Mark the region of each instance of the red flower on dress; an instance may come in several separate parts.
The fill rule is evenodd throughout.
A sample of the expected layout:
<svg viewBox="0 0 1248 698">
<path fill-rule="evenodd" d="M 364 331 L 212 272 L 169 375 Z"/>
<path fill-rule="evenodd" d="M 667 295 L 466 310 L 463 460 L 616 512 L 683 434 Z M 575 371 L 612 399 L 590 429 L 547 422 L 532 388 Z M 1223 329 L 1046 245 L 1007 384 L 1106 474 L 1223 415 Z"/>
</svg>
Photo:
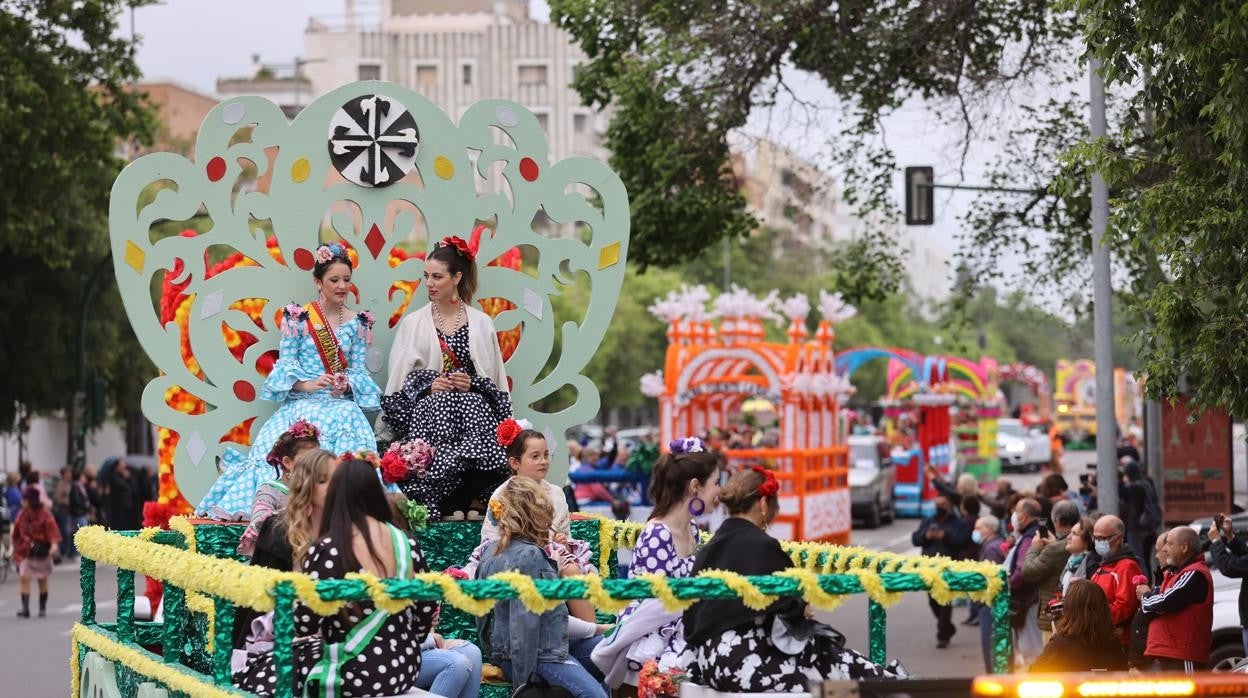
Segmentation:
<svg viewBox="0 0 1248 698">
<path fill-rule="evenodd" d="M 467 241 L 457 236 L 447 236 L 442 239 L 440 246 L 450 246 L 454 247 L 462 254 L 470 260 L 475 260 L 475 255 L 472 251 Z"/>
<path fill-rule="evenodd" d="M 758 487 L 758 494 L 762 497 L 775 496 L 779 490 L 779 484 L 775 476 L 771 471 L 759 466 L 753 466 L 752 469 L 764 476 L 764 482 Z"/>
<path fill-rule="evenodd" d="M 510 446 L 522 431 L 523 427 L 513 418 L 508 418 L 499 424 L 496 431 L 496 435 L 499 442 L 505 449 Z"/>
<path fill-rule="evenodd" d="M 397 483 L 406 479 L 410 468 L 399 452 L 393 451 L 389 451 L 381 458 L 380 467 L 383 481 L 390 484 Z"/>
</svg>

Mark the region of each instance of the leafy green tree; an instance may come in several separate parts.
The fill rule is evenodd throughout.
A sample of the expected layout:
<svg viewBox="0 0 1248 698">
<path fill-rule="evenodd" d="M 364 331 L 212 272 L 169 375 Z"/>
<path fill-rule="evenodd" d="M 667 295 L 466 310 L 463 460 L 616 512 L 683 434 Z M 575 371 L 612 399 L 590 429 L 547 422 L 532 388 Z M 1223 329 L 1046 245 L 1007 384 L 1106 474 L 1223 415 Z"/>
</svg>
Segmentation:
<svg viewBox="0 0 1248 698">
<path fill-rule="evenodd" d="M 579 67 L 573 84 L 588 103 L 613 107 L 615 115 L 606 135 L 613 165 L 628 186 L 633 204 L 633 259 L 643 266 L 676 264 L 727 237 L 745 235 L 753 226 L 728 165 L 728 133 L 745 125 L 752 112 L 787 100 L 802 104 L 789 84 L 795 72 L 812 76 L 836 96 L 840 118 L 833 121 L 821 113 L 809 124 L 814 136 L 831 142 L 844 170 L 844 198 L 869 224 L 862 238 L 835 251 L 831 264 L 841 273 L 837 287 L 853 300 L 881 298 L 900 287 L 902 267 L 889 228 L 897 213 L 891 190 L 898 160 L 879 133 L 879 121 L 911 99 L 927 100 L 943 108 L 931 111 L 933 120 L 958 129 L 969 143 L 979 117 L 974 105 L 1015 85 L 1030 86 L 1058 57 L 1068 55 L 1072 16 L 1051 12 L 1046 0 L 988 4 L 971 0 L 930 3 L 860 0 L 832 3 L 773 0 L 727 3 L 690 3 L 671 0 L 625 3 L 608 0 L 551 0 L 551 18 L 580 44 L 590 60 Z"/>
<path fill-rule="evenodd" d="M 109 191 L 122 162 L 116 156 L 122 142 L 147 142 L 152 131 L 152 118 L 143 98 L 129 88 L 139 74 L 129 40 L 118 35 L 116 16 L 131 3 L 118 0 L 12 0 L 0 8 L 0 150 L 0 254 L 6 264 L 6 283 L 0 285 L 0 303 L 10 311 L 5 340 L 0 348 L 0 432 L 14 429 L 15 408 L 19 403 L 35 414 L 69 407 L 76 368 L 77 329 L 86 282 L 108 253 L 107 216 Z M 88 369 L 98 369 L 112 384 L 115 396 L 124 395 L 135 405 L 142 386 L 134 378 L 152 370 L 135 342 L 107 269 L 87 314 Z"/>
</svg>

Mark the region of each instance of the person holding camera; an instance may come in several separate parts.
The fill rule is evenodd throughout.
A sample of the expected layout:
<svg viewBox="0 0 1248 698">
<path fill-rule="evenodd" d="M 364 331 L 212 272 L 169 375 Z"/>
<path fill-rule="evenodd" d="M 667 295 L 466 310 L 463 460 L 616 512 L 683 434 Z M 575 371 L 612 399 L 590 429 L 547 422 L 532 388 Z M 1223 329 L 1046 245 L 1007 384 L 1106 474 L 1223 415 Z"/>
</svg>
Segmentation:
<svg viewBox="0 0 1248 698">
<path fill-rule="evenodd" d="M 17 564 L 20 579 L 21 609 L 17 615 L 23 618 L 30 618 L 30 582 L 32 578 L 37 579 L 39 590 L 39 617 L 45 617 L 48 592 L 48 579 L 53 567 L 52 559 L 57 556 L 61 537 L 57 523 L 43 500 L 42 492 L 32 486 L 23 491 L 23 504 L 13 526 L 14 560 Z"/>
<path fill-rule="evenodd" d="M 1211 544 L 1210 552 L 1213 565 L 1227 578 L 1238 578 L 1242 580 L 1238 600 L 1238 608 L 1244 645 L 1248 649 L 1248 546 L 1235 536 L 1230 518 L 1226 515 L 1220 513 L 1214 516 L 1214 521 L 1207 534 Z"/>
<path fill-rule="evenodd" d="M 1114 627 L 1105 595 L 1099 586 L 1087 580 L 1075 580 L 1069 585 L 1063 604 L 1063 610 L 1053 619 L 1053 634 L 1041 654 L 1030 667 L 1030 673 L 1084 672 L 1089 671 L 1126 671 L 1127 662 Z"/>
<path fill-rule="evenodd" d="M 1070 554 L 1067 549 L 1066 540 L 1074 526 L 1080 522 L 1079 508 L 1071 501 L 1063 499 L 1053 504 L 1050 519 L 1041 524 L 1024 559 L 1022 571 L 1023 580 L 1038 587 L 1038 623 L 1043 641 L 1047 644 L 1052 634 L 1053 621 L 1049 607 L 1050 602 L 1060 597 L 1061 578 Z"/>
<path fill-rule="evenodd" d="M 963 518 L 955 512 L 947 496 L 939 494 L 935 499 L 935 513 L 922 521 L 919 527 L 912 535 L 912 544 L 921 548 L 923 556 L 943 556 L 956 559 L 971 541 L 971 530 Z M 956 627 L 952 621 L 952 606 L 941 604 L 929 597 L 929 605 L 938 622 L 937 637 L 937 648 L 946 648 L 956 631 Z"/>
</svg>

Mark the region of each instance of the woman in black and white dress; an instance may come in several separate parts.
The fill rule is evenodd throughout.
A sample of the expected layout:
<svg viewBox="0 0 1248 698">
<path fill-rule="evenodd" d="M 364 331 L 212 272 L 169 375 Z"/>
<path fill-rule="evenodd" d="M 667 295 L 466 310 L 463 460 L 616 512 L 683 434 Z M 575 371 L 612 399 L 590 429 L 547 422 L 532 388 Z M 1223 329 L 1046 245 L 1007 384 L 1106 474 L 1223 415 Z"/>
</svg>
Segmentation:
<svg viewBox="0 0 1248 698">
<path fill-rule="evenodd" d="M 813 620 L 813 609 L 799 598 L 781 598 L 762 611 L 749 610 L 739 599 L 701 600 L 683 614 L 685 640 L 690 657 L 689 671 L 692 682 L 723 692 L 793 692 L 805 689 L 806 683 L 832 679 L 905 678 L 906 673 L 896 661 L 883 668 L 845 646 L 843 636 L 831 627 Z M 778 483 L 773 474 L 759 467 L 738 472 L 718 493 L 730 516 L 696 557 L 692 574 L 711 569 L 732 571 L 744 575 L 769 575 L 793 566 L 777 540 L 763 531 L 778 512 Z"/>
<path fill-rule="evenodd" d="M 349 603 L 336 616 L 320 617 L 297 601 L 295 611 L 294 670 L 294 695 L 321 695 L 327 694 L 358 698 L 402 694 L 415 686 L 421 664 L 420 645 L 430 631 L 435 605 L 431 602 L 415 602 L 394 615 L 377 609 L 372 602 Z M 428 570 L 419 543 L 391 523 L 391 509 L 373 464 L 360 460 L 342 462 L 330 481 L 320 525 L 320 536 L 302 559 L 302 570 L 316 579 L 342 579 L 350 572 L 367 572 L 383 578 L 404 578 Z M 275 695 L 276 675 L 272 651 L 250 654 L 243 669 L 233 674 L 234 683 L 241 689 L 263 696 Z"/>
<path fill-rule="evenodd" d="M 496 430 L 501 421 L 511 416 L 512 409 L 500 346 L 490 316 L 470 305 L 478 282 L 474 257 L 467 243 L 459 237 L 447 237 L 429 254 L 425 264 L 424 282 L 430 303 L 408 314 L 399 324 L 391 350 L 388 381 L 382 402 L 383 436 L 398 442 L 420 438 L 436 449 L 432 462 L 421 472 L 414 473 L 398 484 L 407 497 L 426 506 L 431 520 L 439 520 L 443 515 L 466 510 L 474 499 L 484 505 L 496 488 L 511 475 L 505 451 L 496 439 Z"/>
</svg>

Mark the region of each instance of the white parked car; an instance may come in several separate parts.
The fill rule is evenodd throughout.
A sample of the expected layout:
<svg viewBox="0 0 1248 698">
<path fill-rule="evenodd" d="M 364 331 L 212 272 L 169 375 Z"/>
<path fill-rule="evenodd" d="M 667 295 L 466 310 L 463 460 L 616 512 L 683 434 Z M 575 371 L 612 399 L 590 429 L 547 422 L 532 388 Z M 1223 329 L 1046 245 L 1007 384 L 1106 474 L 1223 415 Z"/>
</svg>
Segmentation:
<svg viewBox="0 0 1248 698">
<path fill-rule="evenodd" d="M 1038 427 L 1025 428 L 1019 419 L 1000 419 L 997 423 L 999 457 L 1003 468 L 1011 466 L 1027 471 L 1038 471 L 1042 465 L 1048 464 L 1051 459 L 1051 446 L 1047 433 Z"/>
<path fill-rule="evenodd" d="M 1213 639 L 1209 662 L 1210 669 L 1216 670 L 1226 670 L 1239 663 L 1245 656 L 1238 607 L 1241 580 L 1228 578 L 1215 569 L 1211 569 L 1214 584 Z"/>
</svg>

